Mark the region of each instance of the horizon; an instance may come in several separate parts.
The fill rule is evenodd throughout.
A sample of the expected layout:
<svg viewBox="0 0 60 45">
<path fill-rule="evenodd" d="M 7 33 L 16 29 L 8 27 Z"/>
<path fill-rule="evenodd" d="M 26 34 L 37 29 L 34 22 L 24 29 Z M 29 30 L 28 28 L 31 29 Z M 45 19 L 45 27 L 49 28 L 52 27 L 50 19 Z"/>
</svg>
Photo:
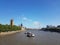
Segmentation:
<svg viewBox="0 0 60 45">
<path fill-rule="evenodd" d="M 22 23 L 25 27 L 32 28 L 36 28 L 45 27 L 47 25 L 51 25 L 55 26 L 60 25 L 60 19 L 59 21 L 60 17 L 60 12 L 59 14 L 60 10 L 60 0 L 0 0 L 0 23 L 3 24 L 10 24 L 10 20 L 13 19 L 14 21 L 15 26 L 16 25 L 20 25 Z"/>
<path fill-rule="evenodd" d="M 20 26 L 22 24 L 23 26 L 24 28 L 24 26 L 21 22 L 19 25 L 14 24 L 15 23 L 13 19 L 12 18 L 13 21 L 13 25 Z M 8 24 L 6 23 L 2 25 L 10 25 L 11 23 L 11 18 Z M 57 27 L 59 25 L 54 26 L 56 25 L 47 25 L 49 26 L 53 26 Z M 32 27 L 28 27 L 26 28 L 30 28 Z M 47 26 L 46 24 L 45 27 Z M 31 28 L 34 29 L 36 28 Z M 0 24 L 2 24 L 1 22 Z M 37 27 L 36 29 L 38 29 Z M 39 26 L 39 28 L 40 28 L 40 27 Z M 43 27 L 42 26 L 42 28 L 43 28 Z"/>
</svg>

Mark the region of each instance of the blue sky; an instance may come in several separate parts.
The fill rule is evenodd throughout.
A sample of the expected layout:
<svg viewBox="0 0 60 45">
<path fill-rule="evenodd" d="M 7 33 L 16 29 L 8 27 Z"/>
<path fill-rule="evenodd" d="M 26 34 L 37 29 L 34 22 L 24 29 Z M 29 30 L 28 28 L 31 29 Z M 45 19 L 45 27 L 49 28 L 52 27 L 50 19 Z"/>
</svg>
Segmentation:
<svg viewBox="0 0 60 45">
<path fill-rule="evenodd" d="M 60 0 L 0 0 L 0 23 L 3 24 L 9 24 L 10 23 L 10 19 L 14 19 L 14 24 L 19 25 L 22 23 L 23 23 L 23 25 L 27 27 L 34 28 L 45 27 L 47 25 L 55 25 L 55 26 L 60 24 Z"/>
</svg>

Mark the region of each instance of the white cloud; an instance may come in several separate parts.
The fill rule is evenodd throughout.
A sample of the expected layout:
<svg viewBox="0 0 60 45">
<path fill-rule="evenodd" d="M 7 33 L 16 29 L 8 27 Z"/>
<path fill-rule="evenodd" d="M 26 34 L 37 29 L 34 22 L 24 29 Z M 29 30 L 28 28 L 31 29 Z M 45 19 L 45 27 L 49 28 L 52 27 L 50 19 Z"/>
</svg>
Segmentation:
<svg viewBox="0 0 60 45">
<path fill-rule="evenodd" d="M 34 21 L 33 24 L 36 25 L 40 25 L 40 22 L 36 21 Z"/>
<path fill-rule="evenodd" d="M 25 21 L 29 19 L 25 17 L 21 18 Z"/>
<path fill-rule="evenodd" d="M 40 26 L 40 22 L 38 21 L 34 21 L 33 23 L 34 27 L 39 28 Z"/>
<path fill-rule="evenodd" d="M 25 23 L 28 23 L 26 24 L 33 28 L 40 28 L 40 22 L 38 21 L 33 21 L 33 20 L 26 17 L 22 17 L 22 21 Z"/>
<path fill-rule="evenodd" d="M 22 20 L 25 21 L 32 21 L 32 20 L 26 17 L 23 17 Z"/>
</svg>

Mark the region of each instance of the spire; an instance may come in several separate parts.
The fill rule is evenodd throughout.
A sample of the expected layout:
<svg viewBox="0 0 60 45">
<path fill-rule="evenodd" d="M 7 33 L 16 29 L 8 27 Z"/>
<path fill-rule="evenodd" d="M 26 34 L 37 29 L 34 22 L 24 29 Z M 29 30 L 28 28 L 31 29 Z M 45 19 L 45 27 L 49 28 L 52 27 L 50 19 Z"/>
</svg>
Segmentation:
<svg viewBox="0 0 60 45">
<path fill-rule="evenodd" d="M 23 27 L 23 24 L 21 22 L 21 27 Z"/>
</svg>

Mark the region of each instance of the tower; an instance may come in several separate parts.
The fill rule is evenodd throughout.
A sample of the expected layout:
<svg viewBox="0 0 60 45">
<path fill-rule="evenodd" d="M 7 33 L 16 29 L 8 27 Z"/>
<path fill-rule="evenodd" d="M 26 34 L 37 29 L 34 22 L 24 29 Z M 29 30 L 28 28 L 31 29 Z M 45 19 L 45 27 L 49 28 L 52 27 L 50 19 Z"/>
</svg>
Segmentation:
<svg viewBox="0 0 60 45">
<path fill-rule="evenodd" d="M 10 21 L 10 25 L 12 28 L 13 24 L 13 19 L 11 19 Z"/>
<path fill-rule="evenodd" d="M 21 27 L 23 27 L 23 24 L 21 22 Z"/>
<path fill-rule="evenodd" d="M 21 30 L 23 30 L 23 24 L 21 22 Z"/>
</svg>

